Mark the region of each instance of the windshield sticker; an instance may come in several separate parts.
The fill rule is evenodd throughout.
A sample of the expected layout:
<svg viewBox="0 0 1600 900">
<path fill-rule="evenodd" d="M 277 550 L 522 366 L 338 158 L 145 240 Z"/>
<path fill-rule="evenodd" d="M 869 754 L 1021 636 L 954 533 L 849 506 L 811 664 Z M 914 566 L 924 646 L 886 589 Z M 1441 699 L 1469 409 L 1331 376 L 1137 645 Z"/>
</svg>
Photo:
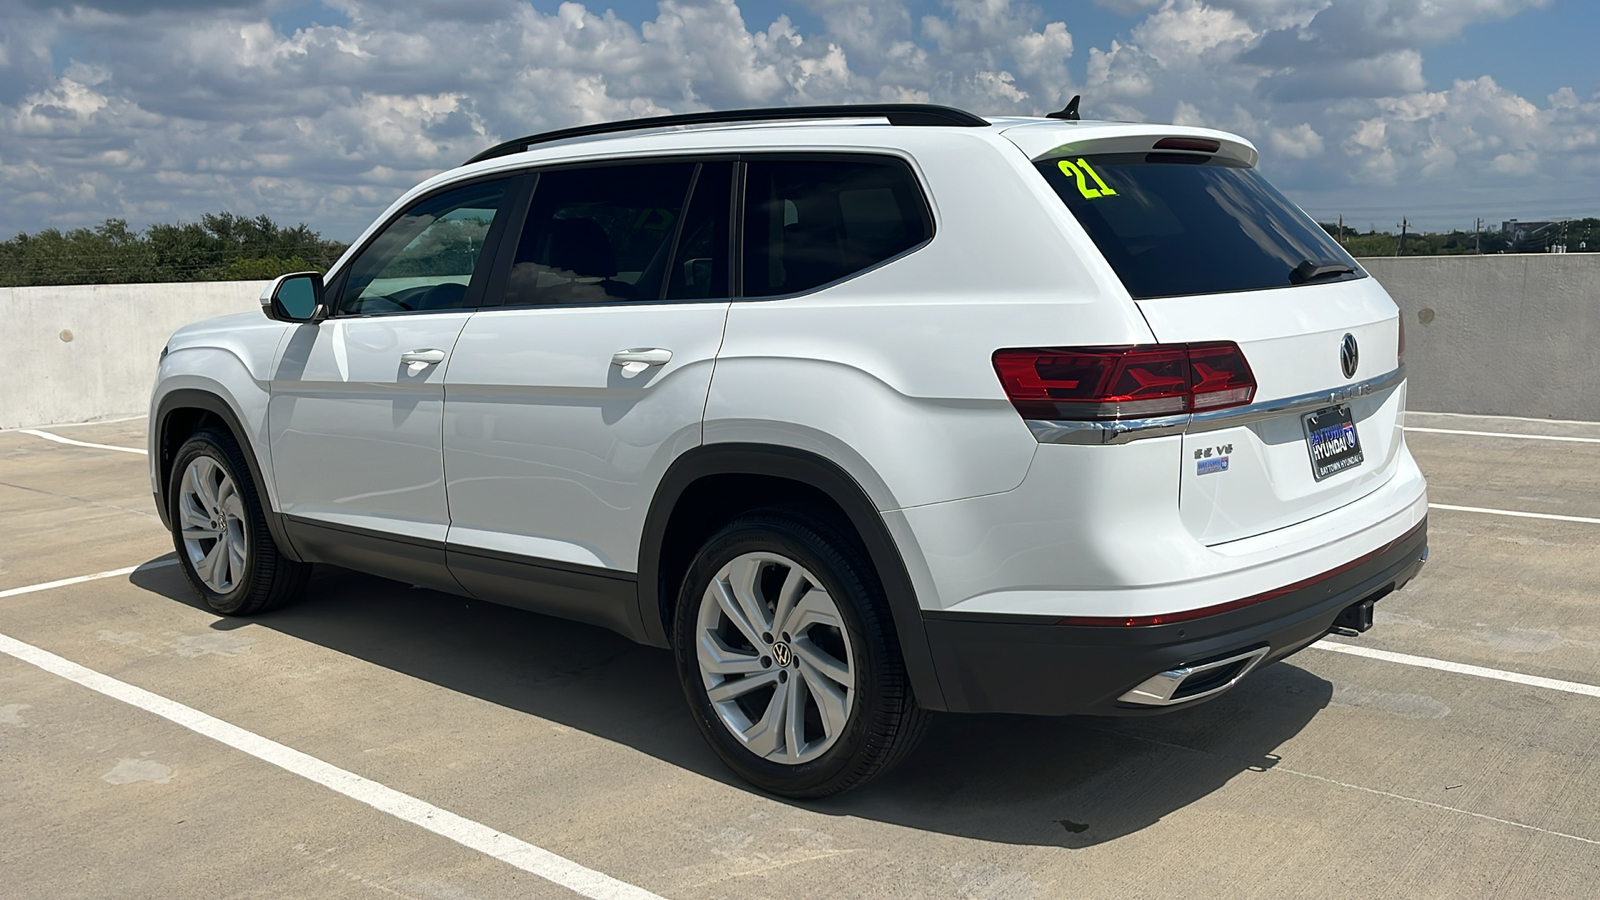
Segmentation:
<svg viewBox="0 0 1600 900">
<path fill-rule="evenodd" d="M 1059 161 L 1058 166 L 1064 175 L 1074 178 L 1080 194 L 1086 199 L 1095 199 L 1108 196 L 1116 196 L 1116 191 L 1107 185 L 1101 177 L 1085 159 L 1079 158 L 1076 163 L 1066 160 Z M 1095 186 L 1091 187 L 1089 183 L 1091 178 Z"/>
</svg>

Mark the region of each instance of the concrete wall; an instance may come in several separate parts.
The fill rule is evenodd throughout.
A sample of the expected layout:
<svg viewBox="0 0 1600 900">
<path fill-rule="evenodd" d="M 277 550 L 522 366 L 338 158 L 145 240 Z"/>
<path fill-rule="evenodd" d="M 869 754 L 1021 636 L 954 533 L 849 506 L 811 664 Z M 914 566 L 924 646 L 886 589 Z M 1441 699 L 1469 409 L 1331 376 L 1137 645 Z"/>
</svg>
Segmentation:
<svg viewBox="0 0 1600 900">
<path fill-rule="evenodd" d="M 0 353 L 7 362 L 7 376 L 0 384 L 0 429 L 70 422 L 108 416 L 146 412 L 160 352 L 170 334 L 184 324 L 216 316 L 259 309 L 258 297 L 266 282 L 239 282 L 0 288 Z"/>
<path fill-rule="evenodd" d="M 1600 253 L 1362 259 L 1362 264 L 1383 283 L 1402 308 L 1408 326 L 1409 407 L 1414 410 L 1600 420 Z M 227 313 L 257 310 L 262 281 L 182 284 L 0 288 L 0 351 L 8 362 L 9 377 L 0 384 L 0 428 L 61 423 L 145 411 L 160 349 L 172 331 L 186 323 Z"/>
<path fill-rule="evenodd" d="M 1402 309 L 1407 329 L 1408 407 L 1414 410 L 1600 421 L 1600 254 L 1528 254 L 1361 259 L 1362 265 L 1383 284 Z"/>
</svg>

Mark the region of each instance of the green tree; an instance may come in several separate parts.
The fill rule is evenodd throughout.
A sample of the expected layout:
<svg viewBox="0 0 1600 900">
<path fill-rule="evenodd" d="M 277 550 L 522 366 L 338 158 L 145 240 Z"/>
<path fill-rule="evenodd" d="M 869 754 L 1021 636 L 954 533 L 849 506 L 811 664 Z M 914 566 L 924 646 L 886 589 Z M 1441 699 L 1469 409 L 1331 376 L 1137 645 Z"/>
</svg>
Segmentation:
<svg viewBox="0 0 1600 900">
<path fill-rule="evenodd" d="M 1346 250 L 1353 256 L 1394 256 L 1398 247 L 1398 236 L 1390 233 L 1376 231 L 1347 237 L 1345 241 Z"/>
<path fill-rule="evenodd" d="M 316 268 L 320 271 L 325 271 L 325 267 L 319 268 L 311 265 L 301 257 L 297 256 L 286 259 L 274 256 L 255 258 L 235 258 L 217 275 L 217 280 L 261 280 L 272 279 L 284 274 L 309 271 Z"/>
<path fill-rule="evenodd" d="M 346 247 L 340 242 L 327 240 L 303 223 L 290 227 L 280 226 L 264 215 L 252 218 L 226 212 L 203 215 L 198 223 L 152 225 L 142 232 L 131 230 L 125 220 L 111 219 L 94 228 L 63 232 L 50 228 L 36 234 L 23 233 L 0 243 L 0 286 L 63 284 L 160 282 L 268 278 L 291 271 L 313 270 L 326 271 Z"/>
</svg>

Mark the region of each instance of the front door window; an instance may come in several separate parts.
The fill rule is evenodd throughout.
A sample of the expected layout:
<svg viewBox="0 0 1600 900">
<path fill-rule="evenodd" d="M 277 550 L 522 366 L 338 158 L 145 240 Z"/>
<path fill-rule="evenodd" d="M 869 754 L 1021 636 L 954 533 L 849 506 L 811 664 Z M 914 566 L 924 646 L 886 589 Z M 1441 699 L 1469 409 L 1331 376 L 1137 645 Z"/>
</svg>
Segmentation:
<svg viewBox="0 0 1600 900">
<path fill-rule="evenodd" d="M 506 195 L 508 181 L 502 180 L 466 186 L 426 199 L 395 220 L 353 261 L 339 308 L 341 315 L 365 315 L 464 308 L 475 305 L 474 295 L 482 290 L 472 282 L 491 228 Z"/>
</svg>

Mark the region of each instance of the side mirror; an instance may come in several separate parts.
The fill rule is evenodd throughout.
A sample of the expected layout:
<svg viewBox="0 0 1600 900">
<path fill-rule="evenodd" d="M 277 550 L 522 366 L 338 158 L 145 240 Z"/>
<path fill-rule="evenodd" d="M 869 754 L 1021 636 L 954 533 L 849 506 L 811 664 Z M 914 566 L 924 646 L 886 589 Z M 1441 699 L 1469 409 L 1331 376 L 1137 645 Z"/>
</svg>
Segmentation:
<svg viewBox="0 0 1600 900">
<path fill-rule="evenodd" d="M 319 320 L 325 316 L 323 301 L 324 284 L 322 274 L 315 272 L 302 272 L 280 276 L 259 296 L 264 314 L 271 319 L 288 322 L 307 322 Z"/>
</svg>

